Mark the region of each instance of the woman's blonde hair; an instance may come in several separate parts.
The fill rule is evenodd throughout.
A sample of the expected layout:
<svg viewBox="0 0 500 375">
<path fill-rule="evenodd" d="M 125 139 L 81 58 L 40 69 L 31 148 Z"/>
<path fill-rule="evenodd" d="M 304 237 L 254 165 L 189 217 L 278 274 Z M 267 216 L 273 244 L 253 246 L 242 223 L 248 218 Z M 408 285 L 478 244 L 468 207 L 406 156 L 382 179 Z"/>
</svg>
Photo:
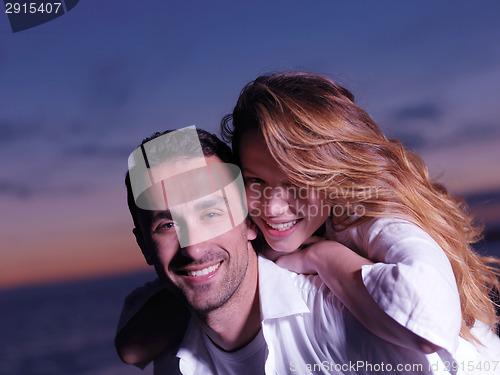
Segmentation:
<svg viewBox="0 0 500 375">
<path fill-rule="evenodd" d="M 444 250 L 453 268 L 460 297 L 463 321 L 460 335 L 466 339 L 477 341 L 470 331 L 476 319 L 485 322 L 494 330 L 498 321 L 491 295 L 500 289 L 498 276 L 500 271 L 492 265 L 500 263 L 496 258 L 479 256 L 470 246 L 481 238 L 482 229 L 473 225 L 463 200 L 449 196 L 442 186 L 431 181 L 425 164 L 421 158 L 404 148 L 399 141 L 387 138 L 367 113 L 355 104 L 353 95 L 345 88 L 320 75 L 301 72 L 283 72 L 262 76 L 245 86 L 231 115 L 227 115 L 222 121 L 222 133 L 226 141 L 231 141 L 234 153 L 238 158 L 240 141 L 247 131 L 252 129 L 261 131 L 272 156 L 282 168 L 292 184 L 303 187 L 319 189 L 326 192 L 328 197 L 335 197 L 335 206 L 351 207 L 351 213 L 362 213 L 362 217 L 349 225 L 355 225 L 371 217 L 393 216 L 409 220 L 425 230 Z"/>
</svg>

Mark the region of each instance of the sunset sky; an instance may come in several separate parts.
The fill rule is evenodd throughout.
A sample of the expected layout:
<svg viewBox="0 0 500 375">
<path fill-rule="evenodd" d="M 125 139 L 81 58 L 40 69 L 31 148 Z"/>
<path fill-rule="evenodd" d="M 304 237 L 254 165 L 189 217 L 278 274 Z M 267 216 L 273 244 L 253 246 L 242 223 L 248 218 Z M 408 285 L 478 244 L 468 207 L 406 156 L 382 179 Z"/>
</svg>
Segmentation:
<svg viewBox="0 0 500 375">
<path fill-rule="evenodd" d="M 49 23 L 13 34 L 5 14 L 0 14 L 0 287 L 122 272 L 147 267 L 131 235 L 132 224 L 126 205 L 123 182 L 128 156 L 143 138 L 154 132 L 193 125 L 218 133 L 220 117 L 232 110 L 242 86 L 262 73 L 288 69 L 312 71 L 336 79 L 353 91 L 359 104 L 371 114 L 390 138 L 398 138 L 423 156 L 433 174 L 454 193 L 473 197 L 478 204 L 477 211 L 490 228 L 500 227 L 500 24 L 500 3 L 495 1 L 325 1 L 199 1 L 195 2 L 99 0 L 82 0 L 72 11 Z"/>
</svg>

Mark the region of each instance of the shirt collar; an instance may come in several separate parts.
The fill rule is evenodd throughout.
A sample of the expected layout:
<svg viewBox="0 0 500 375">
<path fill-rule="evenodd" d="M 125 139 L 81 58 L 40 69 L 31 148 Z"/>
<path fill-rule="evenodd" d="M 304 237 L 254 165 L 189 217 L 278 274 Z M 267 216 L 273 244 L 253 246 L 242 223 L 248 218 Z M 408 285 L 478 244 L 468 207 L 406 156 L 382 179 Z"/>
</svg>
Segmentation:
<svg viewBox="0 0 500 375">
<path fill-rule="evenodd" d="M 269 319 L 279 318 L 304 313 L 311 313 L 295 285 L 293 277 L 297 275 L 289 271 L 278 266 L 273 262 L 259 255 L 258 257 L 259 283 L 259 292 L 262 321 Z M 210 358 L 206 349 L 203 345 L 202 337 L 203 333 L 202 329 L 196 318 L 192 317 L 186 332 L 176 356 L 180 359 L 180 367 L 183 374 L 194 374 L 200 365 L 205 368 L 210 368 Z"/>
<path fill-rule="evenodd" d="M 259 291 L 262 320 L 277 318 L 310 312 L 307 306 L 297 288 L 293 280 L 295 274 L 278 266 L 273 262 L 261 256 L 258 257 L 259 275 Z"/>
<path fill-rule="evenodd" d="M 206 373 L 210 373 L 211 361 L 209 353 L 203 344 L 203 339 L 202 335 L 204 334 L 201 326 L 197 320 L 192 316 L 183 339 L 176 355 L 180 359 L 179 368 L 182 374 L 191 375 L 198 373 L 202 370 Z"/>
</svg>

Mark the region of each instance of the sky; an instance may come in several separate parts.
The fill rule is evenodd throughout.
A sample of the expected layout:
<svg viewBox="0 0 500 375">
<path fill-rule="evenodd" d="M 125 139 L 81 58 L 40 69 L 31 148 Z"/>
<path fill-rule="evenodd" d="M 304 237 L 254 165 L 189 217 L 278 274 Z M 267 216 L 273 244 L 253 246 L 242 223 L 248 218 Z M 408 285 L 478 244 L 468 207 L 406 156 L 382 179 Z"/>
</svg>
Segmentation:
<svg viewBox="0 0 500 375">
<path fill-rule="evenodd" d="M 242 87 L 260 74 L 282 70 L 303 70 L 323 74 L 346 85 L 390 138 L 398 138 L 424 158 L 432 174 L 455 194 L 472 198 L 478 216 L 490 227 L 500 227 L 500 22 L 500 3 L 493 1 L 325 1 L 202 1 L 180 2 L 166 1 L 82 0 L 68 13 L 48 23 L 13 34 L 3 8 L 0 17 L 0 288 L 21 285 L 125 272 L 147 268 L 132 235 L 132 223 L 126 205 L 123 181 L 129 155 L 142 139 L 155 132 L 195 125 L 218 134 L 221 116 L 231 112 Z"/>
</svg>

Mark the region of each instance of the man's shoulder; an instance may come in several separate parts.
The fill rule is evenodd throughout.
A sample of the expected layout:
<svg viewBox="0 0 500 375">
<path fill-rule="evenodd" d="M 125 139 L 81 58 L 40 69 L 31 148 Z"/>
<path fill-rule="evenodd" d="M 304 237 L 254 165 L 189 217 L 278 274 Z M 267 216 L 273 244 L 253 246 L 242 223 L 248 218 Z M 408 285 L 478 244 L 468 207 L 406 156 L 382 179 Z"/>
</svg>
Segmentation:
<svg viewBox="0 0 500 375">
<path fill-rule="evenodd" d="M 211 365 L 210 355 L 204 343 L 203 336 L 203 331 L 199 321 L 192 316 L 186 330 L 183 340 L 177 348 L 163 352 L 160 356 L 155 359 L 154 364 L 154 374 L 178 374 L 185 373 L 195 374 L 198 373 L 209 374 L 213 373 Z"/>
<path fill-rule="evenodd" d="M 167 351 L 163 353 L 154 360 L 154 375 L 161 374 L 172 374 L 174 375 L 181 374 L 180 369 L 179 363 L 180 359 L 175 355 L 175 352 Z"/>
<path fill-rule="evenodd" d="M 340 302 L 336 296 L 325 284 L 318 275 L 310 275 L 298 274 L 280 267 L 273 262 L 263 257 L 259 257 L 259 292 L 261 296 L 261 307 L 269 307 L 263 305 L 275 305 L 279 303 L 288 305 L 291 310 L 297 311 L 301 310 L 299 301 L 301 302 L 310 310 L 314 309 L 318 302 L 334 305 L 341 308 Z"/>
<path fill-rule="evenodd" d="M 312 312 L 314 312 L 319 308 L 323 310 L 322 314 L 331 315 L 329 314 L 335 315 L 342 314 L 344 310 L 344 306 L 335 293 L 330 290 L 318 275 L 308 275 L 298 274 L 291 272 L 291 277 L 295 286 L 301 295 L 303 300 Z"/>
<path fill-rule="evenodd" d="M 299 274 L 280 267 L 273 262 L 263 256 L 259 256 L 259 277 L 262 278 L 280 282 L 280 284 L 287 283 L 293 284 L 296 289 L 308 292 L 331 292 L 326 286 L 318 275 L 309 275 Z"/>
</svg>

